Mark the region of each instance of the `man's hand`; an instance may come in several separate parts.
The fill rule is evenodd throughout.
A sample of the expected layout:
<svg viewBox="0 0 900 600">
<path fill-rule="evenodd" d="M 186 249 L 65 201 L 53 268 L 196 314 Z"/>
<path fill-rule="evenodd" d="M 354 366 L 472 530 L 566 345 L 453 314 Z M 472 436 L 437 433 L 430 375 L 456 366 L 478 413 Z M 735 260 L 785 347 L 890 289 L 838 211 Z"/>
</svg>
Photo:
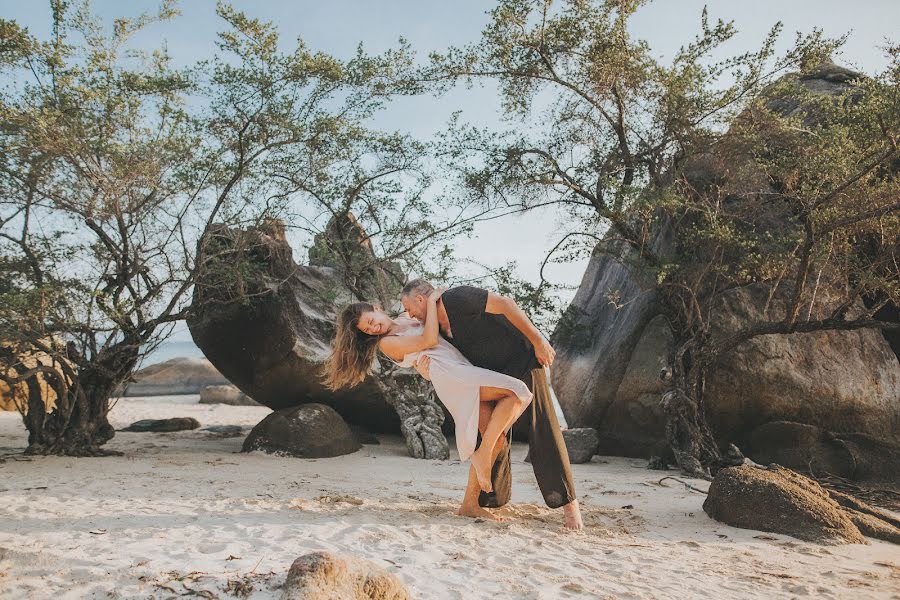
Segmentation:
<svg viewBox="0 0 900 600">
<path fill-rule="evenodd" d="M 426 355 L 421 357 L 420 357 L 414 366 L 418 373 L 425 379 L 430 381 L 430 374 L 429 370 L 430 362 L 430 358 Z"/>
<path fill-rule="evenodd" d="M 556 353 L 550 344 L 546 339 L 542 338 L 539 344 L 535 345 L 534 349 L 535 355 L 539 363 L 544 366 L 551 366 L 555 358 Z"/>
</svg>

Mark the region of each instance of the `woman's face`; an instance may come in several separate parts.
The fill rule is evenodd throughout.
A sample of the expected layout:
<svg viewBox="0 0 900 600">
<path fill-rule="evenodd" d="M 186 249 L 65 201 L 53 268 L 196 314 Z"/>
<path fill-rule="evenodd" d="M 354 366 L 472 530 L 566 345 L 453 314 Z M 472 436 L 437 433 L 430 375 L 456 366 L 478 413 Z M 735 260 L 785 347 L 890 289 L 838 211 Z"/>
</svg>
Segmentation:
<svg viewBox="0 0 900 600">
<path fill-rule="evenodd" d="M 385 333 L 389 330 L 392 323 L 391 319 L 382 311 L 376 308 L 374 311 L 368 311 L 363 313 L 360 317 L 357 326 L 360 331 L 369 335 L 380 335 Z"/>
</svg>

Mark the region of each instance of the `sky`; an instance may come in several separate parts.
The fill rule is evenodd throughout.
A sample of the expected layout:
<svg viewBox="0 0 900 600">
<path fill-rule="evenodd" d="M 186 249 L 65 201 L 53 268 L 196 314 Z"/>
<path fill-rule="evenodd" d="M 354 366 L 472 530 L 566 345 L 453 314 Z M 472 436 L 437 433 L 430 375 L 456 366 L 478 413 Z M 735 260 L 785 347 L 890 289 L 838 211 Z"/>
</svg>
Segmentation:
<svg viewBox="0 0 900 600">
<path fill-rule="evenodd" d="M 641 9 L 631 22 L 632 35 L 646 40 L 655 54 L 665 62 L 697 33 L 704 4 L 708 6 L 710 19 L 734 20 L 738 33 L 724 49 L 729 56 L 757 48 L 771 27 L 779 20 L 785 25 L 779 48 L 789 48 L 796 31 L 808 32 L 820 27 L 827 36 L 851 35 L 835 62 L 871 74 L 887 65 L 881 48 L 889 37 L 900 42 L 900 0 L 718 0 L 706 2 L 695 0 L 658 0 Z M 376 53 L 394 46 L 403 35 L 423 58 L 429 51 L 475 42 L 488 19 L 486 11 L 494 4 L 487 0 L 233 0 L 232 5 L 250 16 L 275 22 L 286 45 L 301 36 L 310 48 L 346 58 L 362 43 L 368 52 Z M 522 276 L 535 281 L 544 255 L 555 244 L 558 223 L 553 212 L 534 213 L 481 225 L 474 238 L 458 240 L 456 256 L 471 258 L 485 265 L 501 265 L 514 258 Z M 493 88 L 458 90 L 438 99 L 431 97 L 399 99 L 373 121 L 372 125 L 387 130 L 402 130 L 425 140 L 443 129 L 452 111 L 461 110 L 465 120 L 482 126 L 500 123 L 499 101 Z M 173 21 L 152 26 L 135 39 L 135 45 L 151 50 L 164 41 L 177 64 L 186 65 L 214 54 L 216 31 L 222 26 L 215 14 L 215 0 L 180 0 L 181 16 Z M 49 33 L 49 0 L 0 0 L 0 16 L 27 26 L 33 34 L 43 37 Z M 135 16 L 159 5 L 148 0 L 93 0 L 93 11 L 109 22 L 116 16 Z M 550 266 L 548 276 L 554 283 L 579 284 L 586 262 Z M 190 339 L 182 326 L 176 331 L 175 340 Z"/>
</svg>

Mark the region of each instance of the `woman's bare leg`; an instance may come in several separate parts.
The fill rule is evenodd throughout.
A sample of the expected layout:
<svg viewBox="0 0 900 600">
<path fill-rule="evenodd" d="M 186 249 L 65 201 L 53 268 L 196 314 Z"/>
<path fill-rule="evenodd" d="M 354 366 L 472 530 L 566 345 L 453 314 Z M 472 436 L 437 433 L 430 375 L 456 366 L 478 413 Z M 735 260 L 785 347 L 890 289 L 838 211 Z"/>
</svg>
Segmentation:
<svg viewBox="0 0 900 600">
<path fill-rule="evenodd" d="M 457 514 L 463 516 L 474 518 L 483 518 L 502 522 L 503 519 L 479 505 L 480 488 L 474 467 L 470 465 L 468 481 L 463 500 Z M 490 421 L 494 407 L 494 402 L 480 402 L 479 421 L 479 430 L 483 437 Z M 502 450 L 506 440 L 504 435 L 495 445 L 492 457 L 492 464 Z"/>
<path fill-rule="evenodd" d="M 492 492 L 491 471 L 493 460 L 496 456 L 494 450 L 498 440 L 522 413 L 527 406 L 527 402 L 520 400 L 518 396 L 503 388 L 481 387 L 481 402 L 495 402 L 494 408 L 482 437 L 482 442 L 478 449 L 472 454 L 471 462 L 481 490 L 488 492 Z"/>
</svg>

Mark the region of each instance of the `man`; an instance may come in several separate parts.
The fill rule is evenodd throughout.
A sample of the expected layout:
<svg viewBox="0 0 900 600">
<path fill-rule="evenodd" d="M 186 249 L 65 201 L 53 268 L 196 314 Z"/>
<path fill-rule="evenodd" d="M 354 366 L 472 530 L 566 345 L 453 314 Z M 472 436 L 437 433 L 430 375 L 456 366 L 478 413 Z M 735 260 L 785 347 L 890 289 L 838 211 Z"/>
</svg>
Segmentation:
<svg viewBox="0 0 900 600">
<path fill-rule="evenodd" d="M 563 507 L 566 527 L 575 530 L 583 529 L 583 524 L 572 478 L 568 455 L 553 406 L 544 366 L 551 366 L 556 352 L 513 300 L 472 286 L 460 286 L 446 291 L 439 301 L 437 314 L 441 333 L 452 344 L 474 365 L 516 377 L 526 383 L 534 396 L 524 416 L 530 423 L 529 439 L 532 467 L 546 504 L 552 508 Z M 496 444 L 492 474 L 493 492 L 482 492 L 472 470 L 460 512 L 464 516 L 496 518 L 483 507 L 496 508 L 509 503 L 511 491 L 510 447 L 508 441 Z M 411 317 L 424 321 L 428 297 L 433 289 L 431 283 L 417 278 L 404 286 L 401 298 L 402 304 Z M 479 429 L 483 432 L 493 408 L 490 403 L 482 402 Z M 427 356 L 416 367 L 424 377 L 428 377 Z"/>
</svg>

